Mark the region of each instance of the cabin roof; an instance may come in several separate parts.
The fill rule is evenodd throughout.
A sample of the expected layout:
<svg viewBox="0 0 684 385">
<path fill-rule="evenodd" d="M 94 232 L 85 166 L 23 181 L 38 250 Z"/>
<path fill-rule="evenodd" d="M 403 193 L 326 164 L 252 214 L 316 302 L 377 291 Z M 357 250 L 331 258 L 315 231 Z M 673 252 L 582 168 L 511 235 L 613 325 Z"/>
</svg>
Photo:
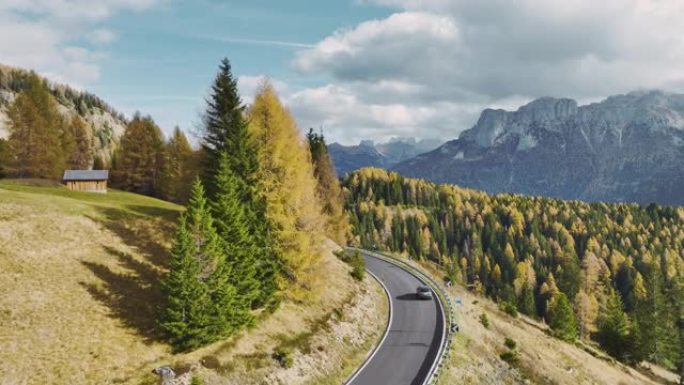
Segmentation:
<svg viewBox="0 0 684 385">
<path fill-rule="evenodd" d="M 64 172 L 63 181 L 80 181 L 107 180 L 108 178 L 109 170 L 67 170 Z"/>
</svg>

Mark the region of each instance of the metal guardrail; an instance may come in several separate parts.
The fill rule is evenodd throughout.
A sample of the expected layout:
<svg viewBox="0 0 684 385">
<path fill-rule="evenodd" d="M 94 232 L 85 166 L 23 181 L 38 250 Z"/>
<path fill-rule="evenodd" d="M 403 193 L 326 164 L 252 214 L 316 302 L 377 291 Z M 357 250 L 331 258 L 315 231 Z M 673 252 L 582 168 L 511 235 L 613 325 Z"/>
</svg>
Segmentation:
<svg viewBox="0 0 684 385">
<path fill-rule="evenodd" d="M 369 254 L 376 257 L 399 266 L 403 268 L 426 282 L 434 290 L 438 297 L 438 302 L 442 308 L 442 312 L 444 319 L 444 331 L 437 356 L 437 360 L 435 360 L 423 385 L 430 385 L 435 383 L 444 367 L 444 362 L 448 357 L 452 341 L 451 327 L 454 317 L 454 311 L 452 303 L 449 296 L 444 287 L 427 274 L 422 272 L 420 268 L 411 264 L 404 260 L 392 255 L 375 251 L 355 248 L 348 248 L 350 249 Z"/>
</svg>

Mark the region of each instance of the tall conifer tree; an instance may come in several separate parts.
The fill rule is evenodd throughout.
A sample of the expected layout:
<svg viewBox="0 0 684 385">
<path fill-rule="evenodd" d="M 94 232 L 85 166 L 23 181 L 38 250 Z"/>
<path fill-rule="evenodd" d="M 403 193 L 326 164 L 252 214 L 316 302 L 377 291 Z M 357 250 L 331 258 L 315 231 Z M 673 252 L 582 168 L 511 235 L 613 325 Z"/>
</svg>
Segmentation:
<svg viewBox="0 0 684 385">
<path fill-rule="evenodd" d="M 35 73 L 31 73 L 27 80 L 26 89 L 20 93 L 7 111 L 9 134 L 7 153 L 7 164 L 10 172 L 20 177 L 59 178 L 66 167 L 69 154 L 73 147 L 73 140 L 67 131 L 64 120 L 57 109 L 57 105 L 45 84 Z"/>
<path fill-rule="evenodd" d="M 266 202 L 257 190 L 257 174 L 259 167 L 258 151 L 256 142 L 252 140 L 244 112 L 244 107 L 238 93 L 236 80 L 232 75 L 230 62 L 224 58 L 214 81 L 205 116 L 204 136 L 202 140 L 202 176 L 207 187 L 208 196 L 212 200 L 220 193 L 217 185 L 223 154 L 227 155 L 224 162 L 234 181 L 235 192 L 243 207 L 247 231 L 252 235 L 257 279 L 260 283 L 259 294 L 251 306 L 275 305 L 274 299 L 277 288 L 276 280 L 279 270 L 277 264 L 279 251 L 272 239 L 272 224 L 266 216 Z M 217 211 L 219 226 L 222 221 L 229 222 L 233 219 Z"/>
<path fill-rule="evenodd" d="M 178 203 L 185 204 L 188 200 L 193 180 L 197 177 L 198 172 L 197 161 L 197 157 L 184 133 L 177 126 L 171 137 L 165 146 L 166 150 L 165 164 L 163 168 L 164 174 L 162 178 L 162 190 L 161 194 L 164 199 Z"/>
<path fill-rule="evenodd" d="M 226 259 L 223 246 L 214 226 L 202 185 L 199 180 L 194 183 L 186 213 L 181 216 L 170 262 L 170 271 L 162 286 L 165 299 L 164 307 L 161 311 L 159 322 L 161 328 L 177 350 L 187 350 L 196 348 L 230 335 L 237 327 L 235 312 L 236 306 L 236 291 L 231 282 L 231 269 Z"/>
<path fill-rule="evenodd" d="M 188 222 L 193 220 L 188 214 L 181 214 L 169 266 L 169 273 L 162 285 L 162 290 L 165 301 L 160 314 L 159 325 L 176 350 L 182 351 L 200 346 L 211 340 L 210 317 L 208 310 L 211 300 L 208 288 L 202 277 L 203 264 L 198 254 L 198 244 L 195 239 L 196 237 L 203 238 L 203 234 L 194 234 L 193 229 L 193 224 Z"/>
<path fill-rule="evenodd" d="M 321 209 L 316 193 L 316 183 L 313 173 L 309 151 L 304 145 L 295 121 L 279 100 L 271 84 L 265 83 L 258 92 L 249 112 L 250 128 L 258 147 L 259 163 L 259 187 L 266 199 L 267 217 L 273 224 L 273 232 L 279 247 L 283 272 L 291 283 L 300 283 L 289 290 L 292 296 L 306 295 L 303 284 L 307 281 L 308 268 L 320 257 L 321 231 L 325 225 L 322 220 Z"/>
<path fill-rule="evenodd" d="M 235 176 L 229 164 L 228 155 L 224 152 L 220 159 L 219 168 L 215 184 L 217 191 L 212 206 L 216 221 L 217 232 L 222 239 L 227 255 L 227 262 L 231 267 L 230 281 L 234 283 L 237 290 L 236 295 L 237 309 L 240 318 L 239 322 L 244 324 L 252 321 L 249 311 L 253 306 L 257 306 L 262 298 L 262 286 L 258 278 L 259 260 L 266 257 L 262 254 L 266 251 L 257 244 L 254 234 L 250 231 L 249 220 L 246 214 L 247 208 L 242 202 L 239 195 L 241 180 Z"/>
<path fill-rule="evenodd" d="M 237 80 L 233 77 L 229 60 L 223 59 L 213 84 L 211 95 L 207 101 L 207 110 L 204 117 L 204 135 L 202 139 L 203 157 L 203 178 L 210 198 L 216 193 L 215 182 L 222 153 L 226 152 L 229 156 L 230 167 L 238 177 L 244 179 L 247 185 L 251 185 L 254 181 L 254 175 L 258 167 L 258 162 L 254 145 L 250 140 L 248 125 L 244 115 L 244 106 L 238 93 Z"/>
<path fill-rule="evenodd" d="M 117 187 L 129 191 L 152 196 L 157 196 L 160 192 L 160 185 L 164 164 L 164 146 L 163 137 L 160 129 L 154 122 L 151 117 L 146 117 L 136 114 L 127 127 L 121 139 L 120 148 L 116 157 L 116 162 L 113 161 L 113 184 Z"/>
<path fill-rule="evenodd" d="M 573 310 L 568 299 L 564 293 L 558 293 L 558 294 L 551 304 L 548 314 L 549 320 L 549 324 L 555 335 L 559 338 L 566 341 L 574 341 L 578 335 L 577 324 Z"/>
<path fill-rule="evenodd" d="M 341 245 L 345 245 L 350 237 L 350 227 L 347 215 L 343 209 L 344 205 L 341 187 L 333 166 L 323 135 L 314 133 L 312 128 L 307 135 L 308 143 L 314 168 L 314 174 L 317 180 L 317 190 L 323 207 L 323 211 L 326 216 L 327 226 L 327 234 L 335 241 Z"/>
<path fill-rule="evenodd" d="M 600 345 L 611 355 L 619 359 L 623 359 L 626 352 L 629 339 L 629 322 L 627 317 L 623 310 L 623 304 L 621 298 L 614 289 L 610 289 L 607 300 L 606 307 L 604 314 L 600 317 L 598 330 L 596 338 Z"/>
<path fill-rule="evenodd" d="M 73 149 L 69 155 L 68 163 L 70 168 L 75 169 L 88 169 L 93 161 L 93 149 L 91 128 L 88 125 L 81 117 L 76 116 L 71 119 L 69 126 L 70 135 L 73 137 L 74 144 Z"/>
<path fill-rule="evenodd" d="M 668 312 L 663 292 L 663 279 L 658 262 L 653 262 L 648 268 L 649 272 L 646 281 L 646 296 L 637 302 L 636 316 L 641 337 L 639 343 L 639 347 L 643 356 L 650 361 L 669 366 L 674 366 L 677 355 L 678 333 L 672 312 Z"/>
</svg>

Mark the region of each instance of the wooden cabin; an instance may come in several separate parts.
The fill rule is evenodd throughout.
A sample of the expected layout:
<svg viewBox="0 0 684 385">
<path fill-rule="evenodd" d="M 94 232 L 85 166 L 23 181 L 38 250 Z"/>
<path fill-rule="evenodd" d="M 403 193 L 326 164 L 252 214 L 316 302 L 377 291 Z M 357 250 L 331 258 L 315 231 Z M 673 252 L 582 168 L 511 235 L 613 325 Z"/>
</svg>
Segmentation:
<svg viewBox="0 0 684 385">
<path fill-rule="evenodd" d="M 67 188 L 73 191 L 82 191 L 102 193 L 107 193 L 107 186 L 109 171 L 107 170 L 66 170 L 63 177 L 63 181 Z"/>
</svg>

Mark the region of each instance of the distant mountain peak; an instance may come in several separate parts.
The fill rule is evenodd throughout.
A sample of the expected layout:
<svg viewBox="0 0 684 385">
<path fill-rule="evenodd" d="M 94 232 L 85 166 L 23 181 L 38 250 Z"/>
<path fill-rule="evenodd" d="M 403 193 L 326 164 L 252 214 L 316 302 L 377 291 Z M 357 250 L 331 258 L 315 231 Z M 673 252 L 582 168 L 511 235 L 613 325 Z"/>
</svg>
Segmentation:
<svg viewBox="0 0 684 385">
<path fill-rule="evenodd" d="M 386 142 L 376 143 L 371 140 L 363 140 L 357 145 L 347 146 L 336 143 L 329 144 L 329 151 L 338 175 L 342 176 L 357 169 L 365 167 L 372 167 L 389 168 L 404 160 L 434 149 L 444 142 L 434 139 L 422 139 L 418 140 L 414 138 L 394 137 Z"/>
<path fill-rule="evenodd" d="M 611 96 L 599 102 L 581 106 L 573 99 L 544 97 L 532 101 L 514 111 L 487 109 L 482 112 L 476 124 L 458 137 L 437 149 L 399 163 L 394 169 L 404 174 L 484 190 L 491 193 L 510 192 L 574 199 L 617 201 L 651 202 L 684 205 L 684 167 L 684 95 L 656 90 L 641 90 L 624 94 Z"/>
</svg>

